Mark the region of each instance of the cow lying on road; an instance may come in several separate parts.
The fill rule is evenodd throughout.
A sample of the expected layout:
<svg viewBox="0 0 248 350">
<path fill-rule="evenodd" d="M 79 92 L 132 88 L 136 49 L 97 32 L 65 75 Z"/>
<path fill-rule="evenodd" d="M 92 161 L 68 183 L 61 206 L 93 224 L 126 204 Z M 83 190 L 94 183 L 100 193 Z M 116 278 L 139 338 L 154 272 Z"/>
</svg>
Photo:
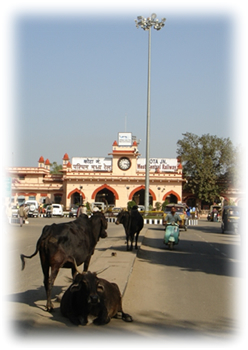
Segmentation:
<svg viewBox="0 0 248 350">
<path fill-rule="evenodd" d="M 116 223 L 118 226 L 120 223 L 123 224 L 125 230 L 126 236 L 127 246 L 127 250 L 133 250 L 133 242 L 135 233 L 136 233 L 135 240 L 135 249 L 137 249 L 138 236 L 144 225 L 143 218 L 139 212 L 137 211 L 138 207 L 137 206 L 133 206 L 130 212 L 122 210 L 117 216 Z M 129 238 L 131 243 L 130 248 L 129 247 Z"/>
<path fill-rule="evenodd" d="M 94 253 L 95 247 L 100 237 L 103 238 L 107 237 L 106 228 L 107 230 L 107 222 L 103 213 L 97 212 L 89 219 L 86 214 L 81 214 L 76 220 L 66 223 L 48 225 L 43 228 L 42 233 L 37 242 L 36 251 L 30 256 L 28 256 L 21 254 L 22 266 L 22 271 L 25 266 L 25 262 L 24 258 L 32 258 L 39 251 L 42 269 L 44 276 L 44 284 L 47 296 L 47 310 L 50 311 L 53 309 L 53 305 L 51 301 L 51 293 L 53 285 L 60 268 L 62 267 L 71 268 L 73 277 L 76 273 L 76 265 L 78 266 L 84 263 L 84 271 L 87 271 L 91 257 Z M 49 277 L 49 269 L 51 266 L 51 272 Z"/>
<path fill-rule="evenodd" d="M 97 325 L 103 325 L 109 323 L 112 317 L 116 317 L 120 316 L 125 322 L 132 322 L 132 317 L 122 311 L 122 305 L 121 294 L 117 284 L 108 282 L 107 280 L 97 277 L 96 273 L 84 272 L 81 274 L 77 274 L 73 282 L 65 292 L 62 298 L 60 308 L 62 315 L 68 318 L 74 325 L 86 325 L 88 322 L 88 316 L 95 316 L 93 323 Z"/>
</svg>

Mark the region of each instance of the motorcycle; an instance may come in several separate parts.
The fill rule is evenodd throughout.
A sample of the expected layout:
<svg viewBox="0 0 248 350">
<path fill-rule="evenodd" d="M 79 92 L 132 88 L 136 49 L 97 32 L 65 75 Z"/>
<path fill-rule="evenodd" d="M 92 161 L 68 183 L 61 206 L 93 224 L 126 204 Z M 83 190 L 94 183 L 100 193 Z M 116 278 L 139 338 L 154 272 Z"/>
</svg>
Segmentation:
<svg viewBox="0 0 248 350">
<path fill-rule="evenodd" d="M 179 226 L 177 223 L 173 222 L 172 223 L 168 223 L 165 230 L 164 240 L 164 244 L 168 245 L 169 249 L 172 250 L 175 244 L 176 246 L 179 242 Z"/>
</svg>

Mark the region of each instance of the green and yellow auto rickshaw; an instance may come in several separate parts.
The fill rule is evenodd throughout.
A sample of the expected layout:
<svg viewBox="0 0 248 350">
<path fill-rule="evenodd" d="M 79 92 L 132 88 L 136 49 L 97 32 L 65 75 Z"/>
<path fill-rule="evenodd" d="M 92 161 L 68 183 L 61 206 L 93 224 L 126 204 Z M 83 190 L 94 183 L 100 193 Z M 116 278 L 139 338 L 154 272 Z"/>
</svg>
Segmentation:
<svg viewBox="0 0 248 350">
<path fill-rule="evenodd" d="M 222 216 L 221 229 L 222 233 L 224 233 L 228 231 L 237 234 L 239 230 L 240 214 L 240 207 L 234 206 L 224 206 L 222 210 Z"/>
</svg>

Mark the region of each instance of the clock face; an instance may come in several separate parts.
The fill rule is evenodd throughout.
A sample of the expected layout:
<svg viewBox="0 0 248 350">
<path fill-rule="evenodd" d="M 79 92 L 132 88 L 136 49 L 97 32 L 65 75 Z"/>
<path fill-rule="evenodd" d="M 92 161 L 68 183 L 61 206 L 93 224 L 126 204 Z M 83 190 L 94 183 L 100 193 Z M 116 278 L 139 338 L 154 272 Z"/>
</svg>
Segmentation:
<svg viewBox="0 0 248 350">
<path fill-rule="evenodd" d="M 121 170 L 127 170 L 131 167 L 131 163 L 130 159 L 129 159 L 125 157 L 121 158 L 120 158 L 118 162 L 118 165 Z"/>
</svg>

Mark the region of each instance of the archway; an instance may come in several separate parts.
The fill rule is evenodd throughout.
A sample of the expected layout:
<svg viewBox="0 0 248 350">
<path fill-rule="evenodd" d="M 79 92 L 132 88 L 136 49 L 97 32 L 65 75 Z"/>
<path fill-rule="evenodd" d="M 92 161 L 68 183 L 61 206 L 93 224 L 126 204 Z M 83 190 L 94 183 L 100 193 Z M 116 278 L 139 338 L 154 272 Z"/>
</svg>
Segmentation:
<svg viewBox="0 0 248 350">
<path fill-rule="evenodd" d="M 84 192 L 80 191 L 81 190 L 77 188 L 75 189 L 69 193 L 67 197 L 68 199 L 71 198 L 71 205 L 79 204 L 82 203 L 85 198 Z"/>
<path fill-rule="evenodd" d="M 175 192 L 172 190 L 168 192 L 163 196 L 163 201 L 165 201 L 166 199 L 170 202 L 168 203 L 179 203 L 177 202 L 182 200 L 181 199 L 179 195 Z"/>
<path fill-rule="evenodd" d="M 94 191 L 92 195 L 92 199 L 96 202 L 103 202 L 107 201 L 108 205 L 114 205 L 115 207 L 116 199 L 119 199 L 118 193 L 114 189 L 107 185 L 103 185 Z"/>
<path fill-rule="evenodd" d="M 132 191 L 129 196 L 129 200 L 131 200 L 135 201 L 137 205 L 144 205 L 145 203 L 145 186 L 140 186 Z M 149 190 L 149 205 L 153 205 L 153 201 L 157 200 L 156 199 L 156 196 L 154 192 L 150 189 Z"/>
</svg>

